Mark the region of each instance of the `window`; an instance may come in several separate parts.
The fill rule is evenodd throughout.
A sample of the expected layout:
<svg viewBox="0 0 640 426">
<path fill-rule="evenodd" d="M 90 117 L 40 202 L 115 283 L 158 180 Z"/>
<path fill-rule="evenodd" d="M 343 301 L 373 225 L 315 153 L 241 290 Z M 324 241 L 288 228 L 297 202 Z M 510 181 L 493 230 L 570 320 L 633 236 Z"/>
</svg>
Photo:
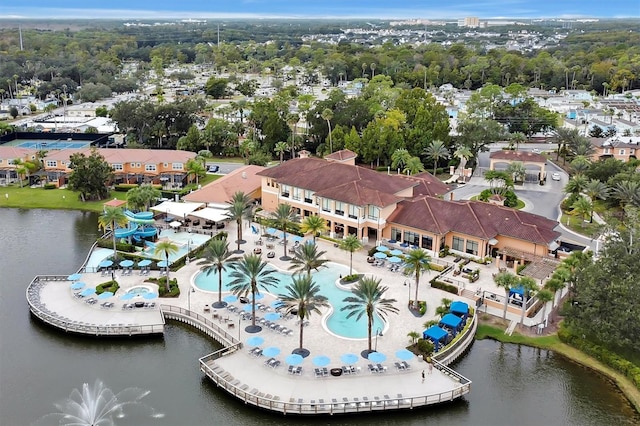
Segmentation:
<svg viewBox="0 0 640 426">
<path fill-rule="evenodd" d="M 130 163 L 130 167 L 135 168 L 136 167 L 136 163 Z"/>
<path fill-rule="evenodd" d="M 313 195 L 312 191 L 308 190 L 305 190 L 304 193 L 304 201 L 307 203 L 313 203 Z"/>
<path fill-rule="evenodd" d="M 369 205 L 371 206 L 368 207 L 368 218 L 371 219 L 378 219 L 380 215 L 380 210 L 378 207 Z"/>
<path fill-rule="evenodd" d="M 46 164 L 48 168 L 49 167 L 57 167 L 57 161 L 55 160 L 47 160 Z"/>
<path fill-rule="evenodd" d="M 337 215 L 344 216 L 344 203 L 342 202 L 336 201 L 335 204 L 335 214 Z"/>
<path fill-rule="evenodd" d="M 419 236 L 417 233 L 409 231 L 405 231 L 404 233 L 404 237 L 403 242 L 412 245 L 417 245 L 419 241 Z"/>
<path fill-rule="evenodd" d="M 302 192 L 300 188 L 294 187 L 293 190 L 293 194 L 292 198 L 295 200 L 300 200 L 301 198 L 301 194 Z"/>
<path fill-rule="evenodd" d="M 452 249 L 458 251 L 463 252 L 464 250 L 464 239 L 456 236 L 454 236 L 453 239 L 452 245 Z"/>
<path fill-rule="evenodd" d="M 467 240 L 466 248 L 466 252 L 467 254 L 478 255 L 478 242 L 470 240 Z"/>
<path fill-rule="evenodd" d="M 610 150 L 609 148 L 605 148 L 604 150 L 604 154 L 610 154 Z"/>
<path fill-rule="evenodd" d="M 625 155 L 625 151 L 624 149 L 620 149 L 619 151 L 619 155 Z"/>
<path fill-rule="evenodd" d="M 348 205 L 348 216 L 353 219 L 358 219 L 359 215 L 359 211 L 360 209 L 356 206 L 352 205 Z"/>
<path fill-rule="evenodd" d="M 164 168 L 168 168 L 168 163 L 164 163 L 163 166 Z"/>
<path fill-rule="evenodd" d="M 145 167 L 145 171 L 156 171 L 156 165 L 154 164 L 146 164 Z"/>
<path fill-rule="evenodd" d="M 402 235 L 401 230 L 400 230 L 396 228 L 392 228 L 391 231 L 391 239 L 397 241 L 401 241 L 402 237 Z"/>
<path fill-rule="evenodd" d="M 287 185 L 282 185 L 282 189 L 281 196 L 287 198 L 289 197 L 290 193 L 290 187 Z"/>
<path fill-rule="evenodd" d="M 183 168 L 183 164 L 181 163 L 173 163 L 172 165 L 172 169 L 175 170 L 182 170 Z"/>
<path fill-rule="evenodd" d="M 322 210 L 326 212 L 330 212 L 330 200 L 326 198 L 322 198 Z"/>
<path fill-rule="evenodd" d="M 123 164 L 119 163 L 114 163 L 112 167 L 114 171 L 122 171 L 123 169 Z"/>
<path fill-rule="evenodd" d="M 423 235 L 422 238 L 421 247 L 428 250 L 432 250 L 433 248 L 433 241 L 432 237 L 425 235 Z"/>
</svg>

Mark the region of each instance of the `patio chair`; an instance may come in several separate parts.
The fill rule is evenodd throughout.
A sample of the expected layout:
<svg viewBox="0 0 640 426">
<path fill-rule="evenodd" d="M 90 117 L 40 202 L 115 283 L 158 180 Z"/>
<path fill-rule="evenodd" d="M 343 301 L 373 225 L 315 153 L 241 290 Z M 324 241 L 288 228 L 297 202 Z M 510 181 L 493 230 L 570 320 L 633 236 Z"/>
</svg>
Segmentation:
<svg viewBox="0 0 640 426">
<path fill-rule="evenodd" d="M 384 401 L 385 405 L 398 405 L 398 400 L 391 399 L 389 395 L 385 394 L 384 396 L 385 400 Z"/>
<path fill-rule="evenodd" d="M 293 365 L 289 365 L 288 370 L 287 370 L 289 374 L 294 374 L 295 372 L 295 367 Z"/>
<path fill-rule="evenodd" d="M 401 363 L 404 367 L 404 368 L 408 370 L 411 369 L 411 365 L 406 362 L 408 361 L 402 361 L 402 363 Z"/>
</svg>

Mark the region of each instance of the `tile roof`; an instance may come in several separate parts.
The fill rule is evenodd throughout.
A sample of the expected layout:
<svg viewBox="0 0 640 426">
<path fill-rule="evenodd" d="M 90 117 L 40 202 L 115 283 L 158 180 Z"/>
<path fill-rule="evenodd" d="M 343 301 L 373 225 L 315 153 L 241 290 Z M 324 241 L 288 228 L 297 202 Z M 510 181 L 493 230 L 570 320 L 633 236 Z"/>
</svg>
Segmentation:
<svg viewBox="0 0 640 426">
<path fill-rule="evenodd" d="M 448 201 L 426 196 L 400 202 L 397 208 L 386 221 L 441 235 L 451 232 L 460 233 L 486 240 L 502 235 L 546 245 L 555 240 L 561 234 L 554 229 L 559 223 L 538 215 L 479 201 Z"/>
<path fill-rule="evenodd" d="M 266 168 L 254 165 L 248 165 L 237 169 L 230 173 L 214 181 L 200 189 L 189 194 L 183 197 L 184 201 L 222 204 L 226 204 L 232 197 L 235 192 L 241 191 L 248 195 L 261 188 L 261 177 L 256 174 Z"/>
<path fill-rule="evenodd" d="M 448 185 L 444 183 L 439 179 L 428 172 L 424 172 L 419 174 L 410 176 L 403 176 L 403 178 L 417 183 L 413 190 L 414 197 L 425 195 L 436 197 L 441 196 L 450 191 L 451 189 Z"/>
<path fill-rule="evenodd" d="M 358 156 L 357 155 L 356 153 L 347 149 L 342 149 L 344 150 L 337 151 L 326 156 L 325 155 L 325 159 L 329 160 L 340 161 L 344 161 L 349 159 L 353 159 Z"/>
<path fill-rule="evenodd" d="M 109 164 L 135 162 L 153 164 L 178 162 L 179 163 L 186 163 L 188 159 L 195 158 L 196 154 L 188 151 L 174 150 L 133 149 L 115 149 L 97 148 L 98 153 L 104 157 Z M 71 155 L 77 153 L 82 153 L 88 156 L 91 154 L 91 148 L 84 148 L 80 149 L 71 149 L 51 150 L 47 152 L 46 159 L 68 161 Z M 14 152 L 37 152 L 37 150 L 33 149 L 10 147 L 0 147 L 0 158 L 5 158 L 5 152 L 11 154 L 10 150 L 15 150 Z"/>
<path fill-rule="evenodd" d="M 397 194 L 402 191 L 415 187 L 418 183 L 400 176 L 393 175 L 391 176 L 362 167 L 345 164 L 314 158 L 297 158 L 286 162 L 258 173 L 258 175 L 273 178 L 279 183 L 313 191 L 316 195 L 357 205 L 371 204 L 380 207 L 388 206 L 402 199 Z"/>
<path fill-rule="evenodd" d="M 490 159 L 497 159 L 513 161 L 521 161 L 545 163 L 547 159 L 544 155 L 526 151 L 499 150 L 490 153 Z"/>
</svg>

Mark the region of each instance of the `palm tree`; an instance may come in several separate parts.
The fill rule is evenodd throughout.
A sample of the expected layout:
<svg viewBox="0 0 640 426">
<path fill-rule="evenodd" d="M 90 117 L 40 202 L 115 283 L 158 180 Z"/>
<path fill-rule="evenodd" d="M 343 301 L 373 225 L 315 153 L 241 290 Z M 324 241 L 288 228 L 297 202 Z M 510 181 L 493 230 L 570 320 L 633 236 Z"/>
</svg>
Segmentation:
<svg viewBox="0 0 640 426">
<path fill-rule="evenodd" d="M 362 243 L 360 241 L 356 235 L 348 234 L 340 243 L 340 249 L 344 250 L 350 253 L 350 270 L 349 275 L 352 275 L 352 263 L 353 253 L 363 247 Z"/>
<path fill-rule="evenodd" d="M 230 205 L 226 208 L 226 216 L 230 219 L 236 222 L 237 228 L 237 252 L 242 253 L 239 245 L 245 242 L 242 237 L 242 229 L 243 219 L 247 219 L 250 220 L 252 214 L 250 197 L 241 191 L 237 191 L 233 195 L 231 200 L 226 203 Z"/>
<path fill-rule="evenodd" d="M 149 184 L 144 184 L 128 190 L 126 196 L 129 209 L 148 211 L 152 201 L 161 197 L 161 191 Z"/>
<path fill-rule="evenodd" d="M 590 162 L 583 156 L 576 156 L 571 162 L 571 167 L 575 175 L 584 174 L 590 167 Z"/>
<path fill-rule="evenodd" d="M 164 255 L 166 264 L 166 291 L 170 292 L 169 262 L 169 256 L 178 252 L 178 246 L 173 242 L 169 240 L 165 240 L 157 243 L 155 247 L 154 254 L 157 255 Z"/>
<path fill-rule="evenodd" d="M 495 283 L 499 288 L 503 288 L 505 292 L 505 297 L 503 314 L 503 318 L 506 319 L 507 308 L 508 304 L 509 295 L 512 288 L 517 285 L 518 281 L 518 277 L 510 272 L 499 272 L 494 278 Z"/>
<path fill-rule="evenodd" d="M 589 215 L 590 215 L 593 209 L 593 205 L 591 201 L 587 198 L 581 195 L 571 206 L 572 210 L 571 210 L 570 214 L 581 218 L 581 226 L 584 227 L 585 223 L 584 219 Z"/>
<path fill-rule="evenodd" d="M 425 168 L 421 161 L 419 157 L 411 156 L 413 157 L 409 157 L 403 169 L 403 173 L 410 174 L 416 174 L 425 171 Z"/>
<path fill-rule="evenodd" d="M 291 147 L 290 145 L 291 151 L 291 158 L 295 158 L 295 132 L 298 121 L 299 122 L 300 118 L 298 114 L 290 113 L 291 114 L 287 114 L 286 121 L 289 126 L 291 126 Z"/>
<path fill-rule="evenodd" d="M 281 164 L 283 161 L 283 156 L 286 151 L 287 151 L 288 147 L 287 143 L 281 141 L 276 143 L 274 150 L 279 156 L 280 162 Z"/>
<path fill-rule="evenodd" d="M 558 146 L 556 158 L 557 162 L 562 152 L 563 155 L 563 164 L 566 164 L 566 155 L 567 147 L 574 144 L 576 140 L 580 137 L 578 129 L 569 129 L 561 127 L 555 130 L 555 134 L 554 138 Z"/>
<path fill-rule="evenodd" d="M 415 298 L 414 307 L 418 307 L 418 291 L 420 279 L 422 272 L 428 272 L 430 269 L 430 264 L 431 258 L 427 253 L 427 252 L 420 248 L 416 248 L 409 251 L 403 260 L 405 265 L 404 272 L 407 275 L 413 275 L 415 278 Z"/>
<path fill-rule="evenodd" d="M 516 132 L 510 135 L 510 141 L 515 144 L 516 150 L 520 149 L 519 148 L 519 144 L 525 142 L 527 138 L 526 137 L 522 132 Z"/>
<path fill-rule="evenodd" d="M 199 178 L 205 176 L 206 172 L 205 168 L 201 162 L 195 159 L 189 159 L 186 164 L 186 172 L 188 177 L 191 182 L 191 176 L 195 177 L 196 185 L 200 184 L 199 183 Z"/>
<path fill-rule="evenodd" d="M 207 159 L 209 159 L 213 157 L 212 153 L 209 149 L 206 149 L 198 151 L 196 158 L 202 165 L 204 167 L 206 167 L 206 163 Z"/>
<path fill-rule="evenodd" d="M 524 318 L 526 310 L 527 301 L 531 292 L 538 291 L 538 287 L 535 280 L 531 277 L 527 276 L 523 276 L 519 278 L 518 283 L 519 287 L 523 290 L 523 298 L 521 312 L 521 322 L 520 320 L 521 325 L 524 325 Z"/>
<path fill-rule="evenodd" d="M 284 288 L 288 293 L 278 295 L 279 297 L 287 306 L 286 313 L 296 312 L 299 319 L 300 332 L 299 337 L 299 349 L 293 352 L 300 354 L 309 352 L 303 348 L 303 339 L 304 321 L 310 317 L 311 313 L 321 313 L 319 308 L 328 306 L 327 298 L 318 294 L 320 287 L 313 280 L 310 274 L 304 275 L 294 276 L 291 284 Z"/>
<path fill-rule="evenodd" d="M 583 175 L 575 175 L 568 181 L 564 188 L 564 193 L 577 194 L 583 192 L 588 182 L 587 178 Z"/>
<path fill-rule="evenodd" d="M 301 224 L 300 229 L 304 234 L 311 233 L 313 238 L 314 246 L 316 241 L 316 236 L 326 231 L 327 229 L 326 221 L 321 217 L 317 215 L 311 215 L 306 217 L 305 217 Z"/>
<path fill-rule="evenodd" d="M 561 299 L 561 291 L 567 284 L 572 278 L 572 274 L 569 268 L 564 266 L 560 266 L 553 273 L 551 278 L 545 283 L 545 287 L 554 292 L 558 295 L 557 302 L 559 303 Z M 556 304 L 556 300 L 554 300 L 554 308 Z"/>
<path fill-rule="evenodd" d="M 222 273 L 226 268 L 226 263 L 236 261 L 237 258 L 232 257 L 232 253 L 229 250 L 229 245 L 226 239 L 212 239 L 207 246 L 203 255 L 204 260 L 199 263 L 203 264 L 201 270 L 208 276 L 212 272 L 217 272 L 218 276 L 218 301 L 211 305 L 215 308 L 221 308 L 227 305 L 222 300 L 221 294 L 222 292 Z"/>
<path fill-rule="evenodd" d="M 409 331 L 411 332 L 407 333 L 407 337 L 409 337 L 411 342 L 411 344 L 415 344 L 421 336 L 421 334 L 415 331 Z"/>
<path fill-rule="evenodd" d="M 536 294 L 537 299 L 543 304 L 542 311 L 542 320 L 545 325 L 546 325 L 546 313 L 547 303 L 550 301 L 554 300 L 554 294 L 551 290 L 544 288 L 540 290 L 536 293 Z"/>
<path fill-rule="evenodd" d="M 297 272 L 306 272 L 310 277 L 312 269 L 318 270 L 320 268 L 325 266 L 329 259 L 322 259 L 321 257 L 326 254 L 326 251 L 318 251 L 317 245 L 313 244 L 305 244 L 300 245 L 296 248 L 292 249 L 293 256 L 289 270 L 293 270 Z"/>
<path fill-rule="evenodd" d="M 229 276 L 234 279 L 229 283 L 231 291 L 236 295 L 245 297 L 249 294 L 252 294 L 252 324 L 244 330 L 250 333 L 260 332 L 261 327 L 255 325 L 255 296 L 261 288 L 266 290 L 270 287 L 275 285 L 278 281 L 276 277 L 271 275 L 277 271 L 268 267 L 268 263 L 262 260 L 260 255 L 250 254 L 244 256 L 239 262 L 235 262 L 230 265 L 233 270 Z"/>
<path fill-rule="evenodd" d="M 514 161 L 509 164 L 507 168 L 507 172 L 510 173 L 514 181 L 523 181 L 526 176 L 526 169 L 523 163 L 519 161 Z"/>
<path fill-rule="evenodd" d="M 279 204 L 276 210 L 272 213 L 271 218 L 273 222 L 275 227 L 279 229 L 283 232 L 284 252 L 283 257 L 281 257 L 281 260 L 287 260 L 291 259 L 287 255 L 287 230 L 289 226 L 294 223 L 298 222 L 299 218 L 297 214 L 289 204 Z"/>
<path fill-rule="evenodd" d="M 437 168 L 437 164 L 440 159 L 446 159 L 450 157 L 450 153 L 442 141 L 438 140 L 434 140 L 425 148 L 423 152 L 427 157 L 429 159 L 433 160 L 434 164 L 433 175 L 435 175 Z"/>
<path fill-rule="evenodd" d="M 122 209 L 117 207 L 107 206 L 104 210 L 103 214 L 99 216 L 98 221 L 99 226 L 101 227 L 106 234 L 107 229 L 110 229 L 112 234 L 113 248 L 113 255 L 114 261 L 117 257 L 116 240 L 115 232 L 116 227 L 121 227 L 125 226 L 128 222 L 128 220 Z"/>
<path fill-rule="evenodd" d="M 347 304 L 340 309 L 349 312 L 346 318 L 348 319 L 355 316 L 358 321 L 363 315 L 367 315 L 368 347 L 368 353 L 372 352 L 372 329 L 374 314 L 376 314 L 385 322 L 388 313 L 398 313 L 398 309 L 393 305 L 397 300 L 384 298 L 384 296 L 389 287 L 381 285 L 381 280 L 374 277 L 366 276 L 361 279 L 351 290 L 353 296 L 348 296 L 343 301 Z"/>
<path fill-rule="evenodd" d="M 465 145 L 458 145 L 453 153 L 454 157 L 459 158 L 459 167 L 460 173 L 463 177 L 463 181 L 465 180 L 464 171 L 467 162 L 473 155 L 472 151 Z"/>
<path fill-rule="evenodd" d="M 325 120 L 327 122 L 328 128 L 329 134 L 328 132 L 330 147 L 330 153 L 334 152 L 333 151 L 332 141 L 331 128 L 331 120 L 333 117 L 333 112 L 331 109 L 327 108 L 323 110 L 321 114 L 321 118 Z"/>
<path fill-rule="evenodd" d="M 629 204 L 637 206 L 640 206 L 640 182 L 636 181 L 626 180 L 617 183 L 613 191 L 614 195 L 619 201 L 622 208 Z"/>
<path fill-rule="evenodd" d="M 391 158 L 391 168 L 395 170 L 395 169 L 399 169 L 404 168 L 408 161 L 411 156 L 407 149 L 403 148 L 398 148 L 392 153 Z"/>
</svg>

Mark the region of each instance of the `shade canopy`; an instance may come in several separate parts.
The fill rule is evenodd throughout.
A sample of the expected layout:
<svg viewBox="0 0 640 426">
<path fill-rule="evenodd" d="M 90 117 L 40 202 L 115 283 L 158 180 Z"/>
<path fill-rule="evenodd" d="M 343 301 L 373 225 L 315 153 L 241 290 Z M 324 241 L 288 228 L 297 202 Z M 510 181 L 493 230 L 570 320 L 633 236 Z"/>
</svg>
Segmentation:
<svg viewBox="0 0 640 426">
<path fill-rule="evenodd" d="M 459 301 L 455 301 L 451 303 L 450 308 L 450 312 L 458 314 L 468 314 L 469 311 L 469 307 L 467 303 Z"/>
<path fill-rule="evenodd" d="M 377 352 L 372 352 L 368 354 L 367 359 L 372 362 L 376 363 L 380 363 L 385 361 L 388 358 L 383 353 Z"/>
<path fill-rule="evenodd" d="M 145 259 L 138 262 L 138 264 L 139 267 L 144 267 L 148 266 L 152 264 L 152 261 L 148 259 Z"/>
<path fill-rule="evenodd" d="M 173 228 L 177 228 L 183 225 L 182 224 L 180 221 L 173 221 L 169 223 L 169 226 Z"/>
<path fill-rule="evenodd" d="M 376 252 L 374 255 L 374 257 L 379 259 L 383 259 L 387 257 L 387 254 L 384 252 Z"/>
<path fill-rule="evenodd" d="M 270 306 L 275 309 L 282 307 L 286 305 L 282 300 L 276 300 L 272 302 L 271 301 Z"/>
<path fill-rule="evenodd" d="M 134 262 L 131 260 L 127 259 L 122 261 L 118 264 L 122 267 L 129 267 L 133 266 Z"/>
<path fill-rule="evenodd" d="M 265 348 L 262 352 L 262 354 L 267 357 L 274 357 L 280 354 L 281 351 L 280 348 L 273 346 Z"/>
<path fill-rule="evenodd" d="M 86 285 L 84 282 L 76 281 L 69 287 L 73 290 L 77 290 L 82 289 Z"/>
<path fill-rule="evenodd" d="M 109 267 L 113 265 L 113 261 L 109 260 L 104 260 L 99 263 L 99 267 L 104 268 Z"/>
<path fill-rule="evenodd" d="M 85 297 L 95 295 L 95 289 L 93 288 L 85 288 L 80 294 Z"/>
<path fill-rule="evenodd" d="M 440 320 L 439 325 L 443 326 L 442 325 L 454 328 L 454 329 L 458 329 L 460 326 L 462 322 L 462 318 L 459 317 L 451 313 L 447 313 L 449 314 L 444 315 L 442 319 Z"/>
<path fill-rule="evenodd" d="M 194 211 L 189 215 L 211 221 L 218 222 L 229 219 L 226 210 L 219 209 L 208 207 L 202 209 Z"/>
<path fill-rule="evenodd" d="M 111 297 L 115 294 L 114 293 L 109 291 L 106 291 L 97 296 L 98 299 L 106 299 Z"/>
<path fill-rule="evenodd" d="M 264 342 L 264 338 L 260 336 L 253 336 L 247 340 L 247 345 L 252 346 L 259 346 L 263 344 Z"/>
<path fill-rule="evenodd" d="M 386 252 L 390 250 L 388 247 L 384 246 L 380 245 L 382 246 L 377 246 L 376 249 L 377 251 L 382 252 Z"/>
<path fill-rule="evenodd" d="M 246 304 L 243 309 L 246 312 L 252 312 L 253 306 L 252 304 Z"/>
<path fill-rule="evenodd" d="M 228 303 L 233 303 L 237 301 L 238 299 L 239 298 L 235 295 L 231 294 L 224 297 L 223 300 Z"/>
<path fill-rule="evenodd" d="M 435 341 L 433 342 L 438 342 L 447 336 L 448 333 L 437 325 L 435 325 L 424 331 L 423 332 L 423 338 L 430 338 L 428 339 Z"/>
<path fill-rule="evenodd" d="M 74 273 L 76 274 L 72 274 L 67 277 L 67 280 L 72 281 L 76 281 L 81 279 L 82 277 L 82 275 L 78 273 Z"/>
<path fill-rule="evenodd" d="M 396 256 L 391 256 L 393 257 L 389 257 L 388 260 L 391 263 L 398 263 L 402 262 L 402 259 Z"/>
<path fill-rule="evenodd" d="M 176 217 L 183 218 L 190 214 L 196 210 L 204 206 L 204 203 L 175 202 L 173 201 L 166 201 L 162 203 L 151 208 L 151 210 L 167 214 Z"/>
<path fill-rule="evenodd" d="M 352 353 L 346 353 L 341 356 L 341 361 L 346 364 L 355 364 L 359 359 L 357 355 Z"/>
<path fill-rule="evenodd" d="M 264 315 L 265 320 L 270 321 L 275 321 L 281 318 L 281 316 L 279 313 L 275 312 L 270 312 Z"/>
<path fill-rule="evenodd" d="M 266 233 L 269 234 L 273 235 L 278 231 L 274 228 L 271 228 L 271 227 L 266 229 Z"/>
<path fill-rule="evenodd" d="M 290 365 L 298 365 L 302 363 L 304 359 L 301 355 L 297 354 L 291 354 L 286 357 L 285 362 Z"/>
<path fill-rule="evenodd" d="M 253 299 L 256 300 L 260 300 L 264 298 L 264 294 L 260 293 L 255 293 L 257 294 L 253 295 Z"/>
<path fill-rule="evenodd" d="M 136 294 L 132 293 L 126 293 L 121 296 L 120 295 L 120 300 L 130 300 L 136 296 Z"/>
<path fill-rule="evenodd" d="M 406 349 L 397 350 L 395 354 L 397 358 L 401 360 L 407 360 L 412 359 L 415 355 L 410 351 Z"/>
<path fill-rule="evenodd" d="M 295 242 L 301 242 L 303 239 L 303 237 L 296 235 L 294 235 L 291 239 Z"/>
<path fill-rule="evenodd" d="M 389 254 L 393 256 L 399 256 L 403 255 L 403 251 L 402 251 L 398 249 L 393 249 L 395 250 L 391 250 Z"/>
<path fill-rule="evenodd" d="M 164 268 L 169 267 L 167 266 L 171 263 L 164 260 L 157 262 L 158 267 Z"/>
<path fill-rule="evenodd" d="M 324 367 L 330 364 L 331 361 L 329 357 L 324 355 L 320 355 L 313 358 L 313 364 L 319 367 Z"/>
</svg>

